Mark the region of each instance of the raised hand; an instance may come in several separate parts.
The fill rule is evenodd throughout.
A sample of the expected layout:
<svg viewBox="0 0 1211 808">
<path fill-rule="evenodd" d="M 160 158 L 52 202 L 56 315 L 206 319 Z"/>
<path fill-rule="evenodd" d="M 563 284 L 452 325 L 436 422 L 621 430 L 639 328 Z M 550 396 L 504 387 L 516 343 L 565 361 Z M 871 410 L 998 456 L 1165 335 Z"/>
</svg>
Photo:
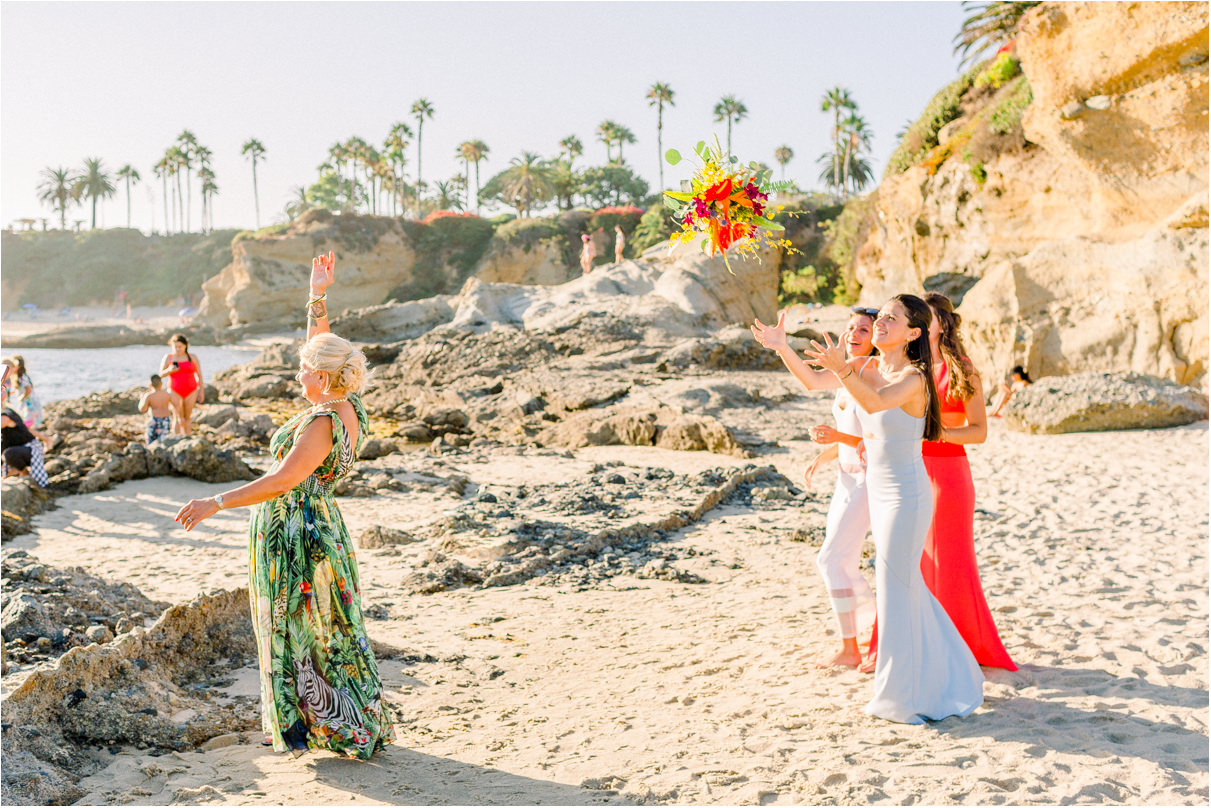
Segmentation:
<svg viewBox="0 0 1211 808">
<path fill-rule="evenodd" d="M 763 347 L 776 350 L 787 345 L 785 326 L 786 310 L 782 310 L 778 316 L 777 324 L 773 326 L 764 325 L 759 319 L 755 319 L 754 323 L 750 328 L 756 339 Z"/>
<path fill-rule="evenodd" d="M 335 260 L 334 251 L 330 251 L 327 255 L 321 255 L 314 258 L 310 280 L 310 287 L 312 294 L 318 296 L 323 294 L 327 287 L 334 282 L 334 266 Z"/>
<path fill-rule="evenodd" d="M 843 373 L 846 366 L 845 350 L 842 344 L 833 344 L 829 334 L 824 333 L 825 345 L 820 345 L 815 339 L 810 342 L 811 347 L 803 353 L 814 363 L 825 369 L 838 374 Z"/>
</svg>

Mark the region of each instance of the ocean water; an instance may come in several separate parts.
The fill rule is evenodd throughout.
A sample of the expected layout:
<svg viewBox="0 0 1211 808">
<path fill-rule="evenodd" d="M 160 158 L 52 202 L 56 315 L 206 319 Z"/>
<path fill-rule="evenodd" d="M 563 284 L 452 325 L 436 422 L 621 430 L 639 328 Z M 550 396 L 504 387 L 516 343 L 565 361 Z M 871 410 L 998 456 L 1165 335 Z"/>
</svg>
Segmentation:
<svg viewBox="0 0 1211 808">
<path fill-rule="evenodd" d="M 6 350 L 5 355 L 19 354 L 25 359 L 27 371 L 43 403 L 78 397 L 105 390 L 124 391 L 137 386 L 146 388 L 151 374 L 159 371 L 162 359 L 169 350 L 164 346 L 145 345 L 97 349 L 40 349 Z M 191 345 L 190 351 L 200 360 L 204 377 L 209 383 L 216 373 L 231 366 L 251 361 L 259 352 L 258 348 L 202 346 Z"/>
</svg>

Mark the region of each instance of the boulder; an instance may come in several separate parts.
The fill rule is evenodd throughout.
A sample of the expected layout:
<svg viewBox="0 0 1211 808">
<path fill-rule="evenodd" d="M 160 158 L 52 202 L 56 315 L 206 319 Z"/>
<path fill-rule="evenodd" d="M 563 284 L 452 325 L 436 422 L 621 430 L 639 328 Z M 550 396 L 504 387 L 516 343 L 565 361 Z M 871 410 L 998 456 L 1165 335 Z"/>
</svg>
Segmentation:
<svg viewBox="0 0 1211 808">
<path fill-rule="evenodd" d="M 710 416 L 682 416 L 660 430 L 655 442 L 656 447 L 682 451 L 705 451 L 742 457 L 752 456 L 737 441 L 733 433 L 719 420 Z"/>
<path fill-rule="evenodd" d="M 575 448 L 593 445 L 653 445 L 657 432 L 656 411 L 625 408 L 616 408 L 611 411 L 593 410 L 578 412 L 566 420 L 548 427 L 537 438 L 542 445 Z"/>
<path fill-rule="evenodd" d="M 580 273 L 579 267 L 572 269 L 566 263 L 562 245 L 549 239 L 532 245 L 503 245 L 489 250 L 476 267 L 474 276 L 483 282 L 534 285 L 558 285 L 566 282 Z"/>
<path fill-rule="evenodd" d="M 239 409 L 232 405 L 215 405 L 203 408 L 199 414 L 196 410 L 191 420 L 193 424 L 217 428 L 232 420 L 239 421 Z"/>
<path fill-rule="evenodd" d="M 32 528 L 31 521 L 33 517 L 49 508 L 52 502 L 52 495 L 28 478 L 9 478 L 4 483 L 2 519 L 0 517 L 0 537 L 6 539 L 29 532 Z"/>
<path fill-rule="evenodd" d="M 149 451 L 150 456 L 165 463 L 169 473 L 208 482 L 227 482 L 256 479 L 257 474 L 232 451 L 219 449 L 203 438 L 195 436 L 172 435 L 161 439 L 152 445 Z"/>
<path fill-rule="evenodd" d="M 331 325 L 333 332 L 347 339 L 363 342 L 371 342 L 383 340 L 395 341 L 415 338 L 439 325 L 449 322 L 454 313 L 450 295 L 438 295 L 430 298 L 399 303 L 388 303 L 351 310 L 333 319 Z"/>
<path fill-rule="evenodd" d="M 1044 378 L 1014 394 L 1004 412 L 1005 421 L 1011 429 L 1036 434 L 1162 428 L 1187 424 L 1208 419 L 1208 397 L 1199 391 L 1176 384 L 1166 379 L 1141 374 L 1121 373 L 1090 373 Z"/>
<path fill-rule="evenodd" d="M 356 541 L 359 549 L 376 549 L 412 543 L 422 540 L 406 531 L 378 525 L 374 525 L 366 529 L 359 534 Z"/>
</svg>

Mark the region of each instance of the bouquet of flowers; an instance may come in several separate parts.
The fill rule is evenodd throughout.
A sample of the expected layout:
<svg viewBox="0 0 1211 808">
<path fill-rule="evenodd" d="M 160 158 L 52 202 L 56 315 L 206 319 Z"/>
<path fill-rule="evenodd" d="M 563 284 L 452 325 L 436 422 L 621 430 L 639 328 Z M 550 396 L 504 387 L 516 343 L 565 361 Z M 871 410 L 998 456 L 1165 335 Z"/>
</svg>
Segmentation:
<svg viewBox="0 0 1211 808">
<path fill-rule="evenodd" d="M 792 183 L 771 183 L 772 170 L 754 163 L 742 166 L 736 157 L 724 152 L 716 141 L 713 148 L 700 141 L 694 150 L 704 164 L 689 181 L 682 181 L 682 191 L 664 191 L 664 204 L 675 211 L 675 222 L 681 227 L 670 236 L 670 247 L 691 242 L 702 235 L 701 248 L 712 255 L 722 253 L 728 269 L 727 250 L 733 245 L 745 260 L 762 244 L 776 245 L 788 250 L 794 250 L 789 240 L 771 234 L 781 235 L 785 228 L 767 215 L 770 194 L 784 189 Z M 664 157 L 670 165 L 677 165 L 682 159 L 679 152 L 670 148 Z"/>
</svg>

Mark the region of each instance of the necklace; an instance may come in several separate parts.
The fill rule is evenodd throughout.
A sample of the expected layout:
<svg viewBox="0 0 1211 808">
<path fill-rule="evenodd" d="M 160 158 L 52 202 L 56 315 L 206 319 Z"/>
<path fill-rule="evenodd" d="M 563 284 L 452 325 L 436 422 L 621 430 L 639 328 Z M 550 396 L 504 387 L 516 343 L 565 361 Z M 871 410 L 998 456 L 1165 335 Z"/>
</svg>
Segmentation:
<svg viewBox="0 0 1211 808">
<path fill-rule="evenodd" d="M 332 405 L 348 401 L 347 396 L 321 402 L 318 402 L 311 407 L 311 410 L 315 411 L 322 407 L 329 405 Z"/>
</svg>

